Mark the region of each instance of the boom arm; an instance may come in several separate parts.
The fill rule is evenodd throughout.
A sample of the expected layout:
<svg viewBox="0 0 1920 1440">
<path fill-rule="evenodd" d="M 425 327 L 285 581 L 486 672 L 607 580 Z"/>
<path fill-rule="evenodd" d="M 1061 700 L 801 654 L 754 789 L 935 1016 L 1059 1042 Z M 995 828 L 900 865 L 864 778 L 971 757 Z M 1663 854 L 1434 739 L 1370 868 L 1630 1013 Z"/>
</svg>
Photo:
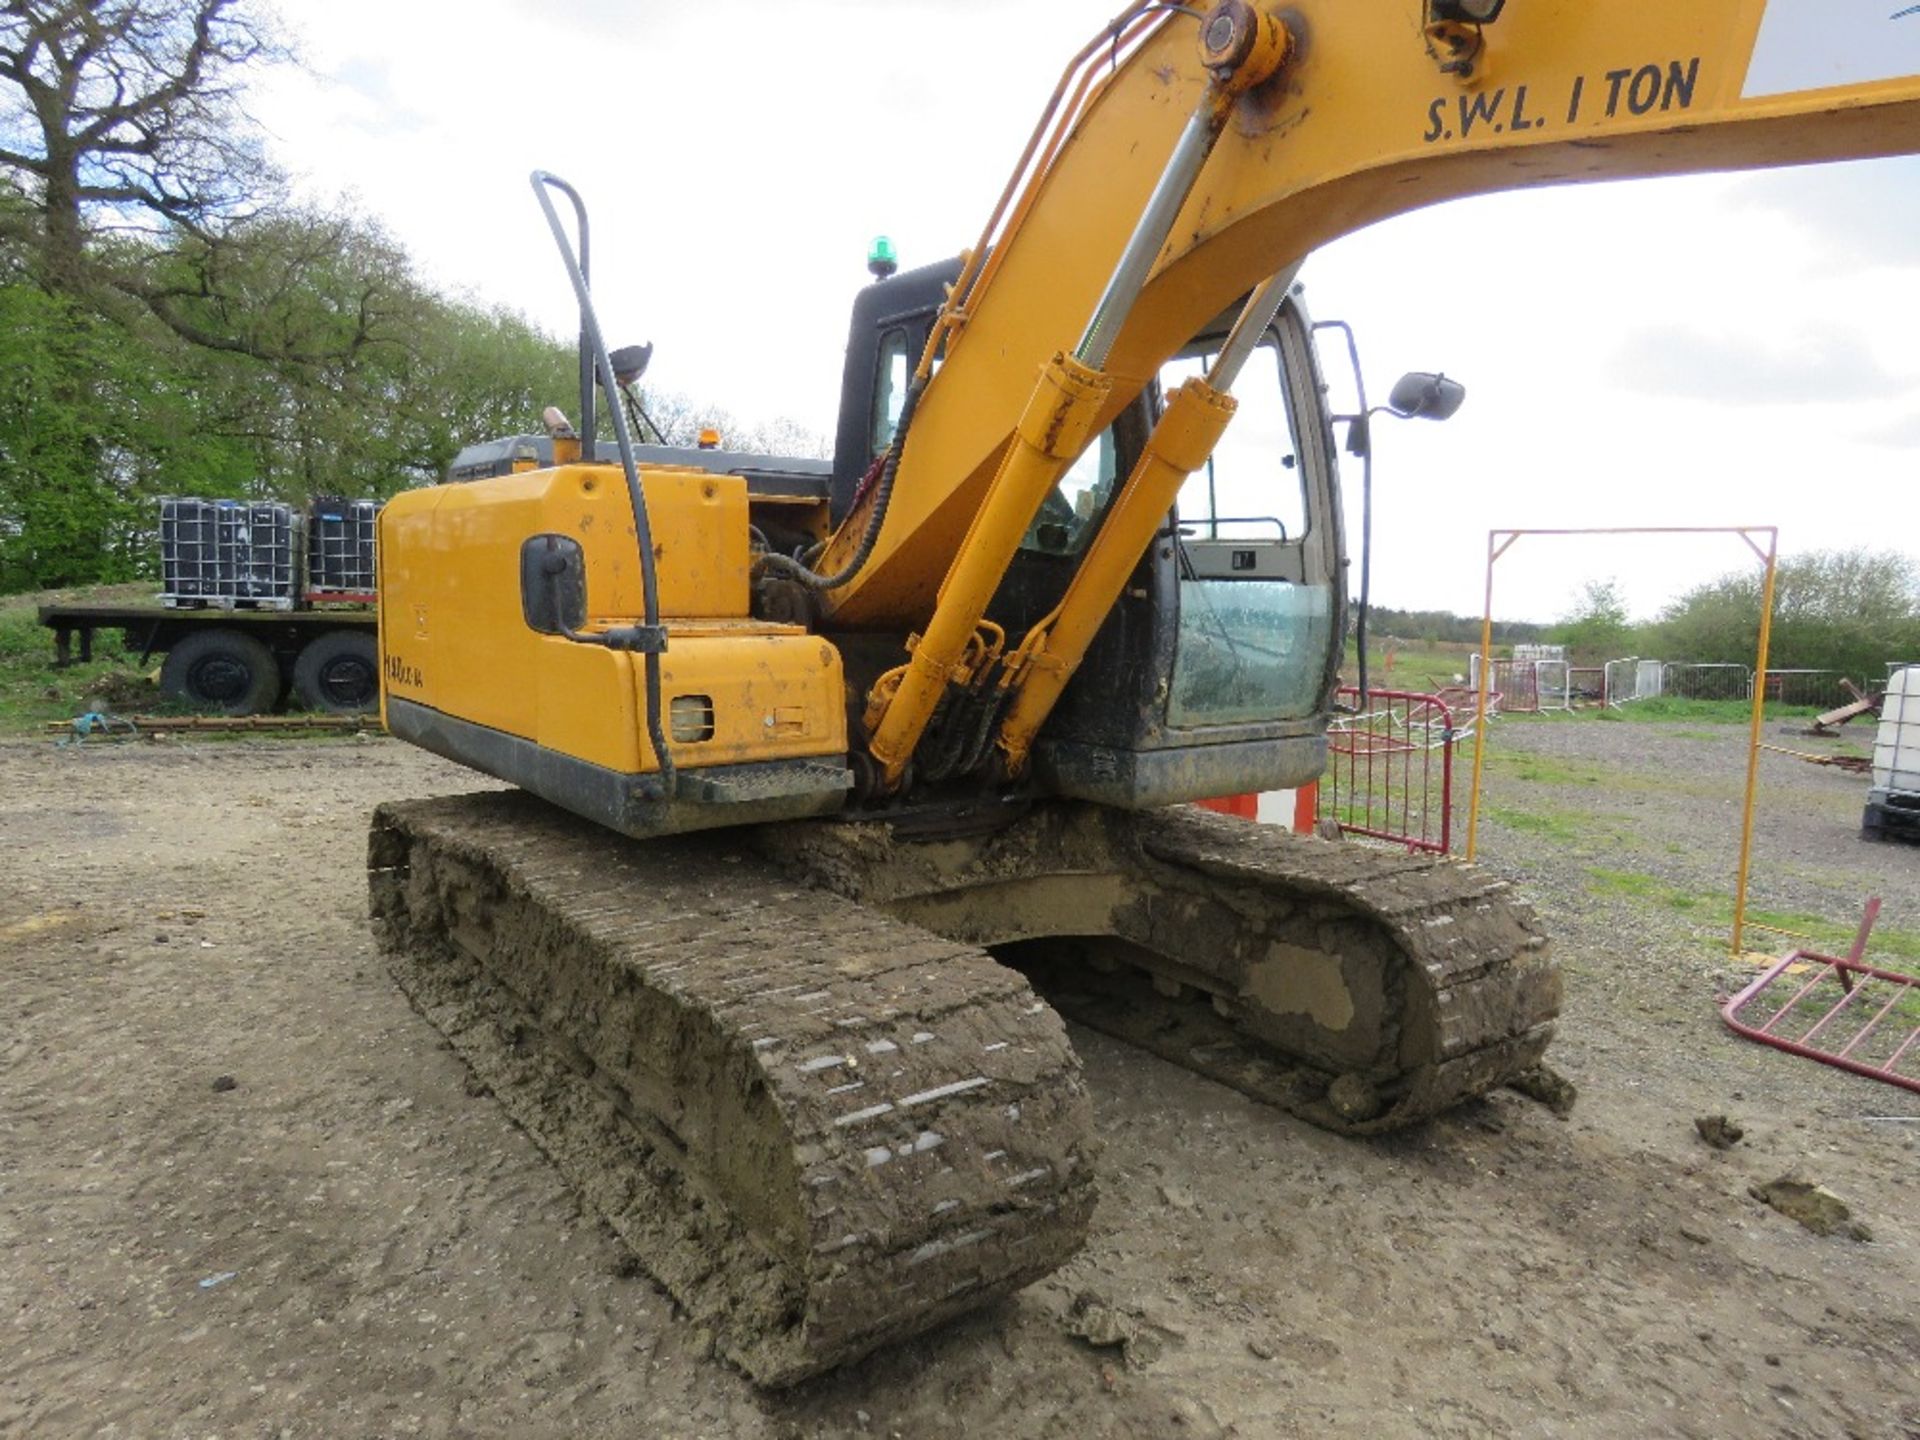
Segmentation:
<svg viewBox="0 0 1920 1440">
<path fill-rule="evenodd" d="M 1113 332 L 1105 363 L 1083 380 L 1098 402 L 1073 428 L 1062 468 L 1210 318 L 1323 243 L 1383 218 L 1455 197 L 1530 186 L 1890 155 L 1920 150 L 1920 17 L 1882 0 L 1688 0 L 1679 4 L 1594 6 L 1587 0 L 1509 0 L 1484 27 L 1461 22 L 1459 0 L 1297 0 L 1273 11 L 1286 31 L 1287 53 L 1276 74 L 1239 95 L 1134 304 Z M 1178 141 L 1212 87 L 1191 13 L 1135 4 L 1071 68 L 1022 168 L 934 333 L 944 357 L 917 404 L 883 526 L 860 575 L 827 598 L 836 625 L 919 629 L 949 605 L 941 581 L 967 564 L 992 483 L 1035 396 L 1034 374 L 1083 334 Z M 822 567 L 831 572 L 852 554 L 869 521 L 870 496 L 831 541 Z M 891 697 L 878 695 L 869 722 L 883 717 Z"/>
<path fill-rule="evenodd" d="M 1463 196 L 1534 186 L 1873 157 L 1920 151 L 1920 18 L 1888 0 L 1689 0 L 1675 4 L 1594 6 L 1589 0 L 1508 0 L 1466 77 L 1444 72 L 1451 56 L 1428 32 L 1426 0 L 1295 0 L 1279 10 L 1296 43 L 1279 75 L 1240 99 L 1103 369 L 1116 380 L 1100 423 L 1117 413 L 1173 353 L 1236 298 L 1333 239 L 1395 214 Z M 1079 337 L 1179 134 L 1206 89 L 1192 18 L 1159 10 L 1131 22 L 1151 29 L 1107 74 L 1109 47 L 1098 41 L 1062 85 L 1083 84 L 1089 93 L 1059 121 L 1066 135 L 1049 159 L 1044 146 L 970 291 L 957 294 L 946 356 L 918 407 L 886 523 L 863 574 L 830 600 L 841 625 L 921 624 L 1047 358 Z M 1866 55 L 1795 50 L 1794 41 L 1831 30 L 1847 45 L 1879 43 Z M 856 508 L 822 566 L 850 553 L 867 516 Z M 1795 82 L 1840 79 L 1850 72 L 1880 77 L 1799 89 Z"/>
</svg>

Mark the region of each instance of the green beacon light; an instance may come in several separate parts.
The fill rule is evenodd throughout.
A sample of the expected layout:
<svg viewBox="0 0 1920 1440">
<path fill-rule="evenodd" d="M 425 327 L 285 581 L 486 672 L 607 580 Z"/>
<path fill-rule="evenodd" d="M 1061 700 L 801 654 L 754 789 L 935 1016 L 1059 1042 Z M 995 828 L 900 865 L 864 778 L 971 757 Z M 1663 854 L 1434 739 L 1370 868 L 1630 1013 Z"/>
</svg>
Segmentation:
<svg viewBox="0 0 1920 1440">
<path fill-rule="evenodd" d="M 884 235 L 876 236 L 870 247 L 867 262 L 867 267 L 876 280 L 886 279 L 898 270 L 897 254 L 890 238 Z"/>
</svg>

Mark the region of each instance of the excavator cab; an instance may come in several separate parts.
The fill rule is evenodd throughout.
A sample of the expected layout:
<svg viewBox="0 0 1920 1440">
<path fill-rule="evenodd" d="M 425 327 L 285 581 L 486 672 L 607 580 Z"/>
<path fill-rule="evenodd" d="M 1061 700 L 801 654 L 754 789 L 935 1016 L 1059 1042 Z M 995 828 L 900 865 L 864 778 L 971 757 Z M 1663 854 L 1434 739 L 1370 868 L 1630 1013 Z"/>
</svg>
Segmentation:
<svg viewBox="0 0 1920 1440">
<path fill-rule="evenodd" d="M 1188 482 L 1062 697 L 1034 750 L 1034 775 L 1040 790 L 1134 810 L 1210 795 L 1295 787 L 1318 777 L 1325 765 L 1324 725 L 1335 688 L 1345 619 L 1345 560 L 1334 440 L 1308 317 L 1297 290 L 1281 305 L 1236 387 L 1241 409 L 1213 457 Z M 1198 334 L 1082 452 L 1043 500 L 987 613 L 1009 636 L 1023 633 L 1059 603 L 1172 391 L 1216 358 L 1239 307 L 1235 306 Z M 892 439 L 912 369 L 961 263 L 957 259 L 886 278 L 859 293 L 852 316 L 832 485 L 834 523 L 844 518 L 866 470 Z"/>
</svg>

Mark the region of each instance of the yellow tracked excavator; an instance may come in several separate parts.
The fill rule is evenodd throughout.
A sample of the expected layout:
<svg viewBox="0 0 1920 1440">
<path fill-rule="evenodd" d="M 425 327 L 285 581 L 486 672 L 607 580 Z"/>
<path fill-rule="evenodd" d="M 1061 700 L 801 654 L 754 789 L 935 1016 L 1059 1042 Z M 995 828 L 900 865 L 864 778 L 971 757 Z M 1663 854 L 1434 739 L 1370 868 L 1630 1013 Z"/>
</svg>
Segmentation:
<svg viewBox="0 0 1920 1440">
<path fill-rule="evenodd" d="M 1301 785 L 1321 773 L 1348 615 L 1334 432 L 1294 271 L 1315 246 L 1380 218 L 1461 195 L 1533 185 L 1881 155 L 1920 149 L 1920 9 L 1884 0 L 1303 0 L 1129 5 L 1072 60 L 975 245 L 951 263 L 880 277 L 855 302 L 832 463 L 652 443 L 634 383 L 650 352 L 606 349 L 589 297 L 585 207 L 562 180 L 533 178 L 581 303 L 581 419 L 464 451 L 445 485 L 397 496 L 379 527 L 383 714 L 392 733 L 519 788 L 380 808 L 369 843 L 373 916 L 398 980 L 657 1279 L 757 1382 L 788 1384 L 976 1306 L 1055 1269 L 1083 1242 L 1093 1200 L 1089 1110 L 1062 1012 L 1340 1131 L 1363 1135 L 1414 1122 L 1539 1062 L 1560 987 L 1531 912 L 1500 880 L 1466 866 L 1324 843 L 1178 807 L 1178 801 Z M 1393 395 L 1401 413 L 1445 413 L 1460 393 L 1440 376 L 1412 376 Z M 1223 515 L 1207 499 L 1223 466 L 1260 515 Z"/>
</svg>

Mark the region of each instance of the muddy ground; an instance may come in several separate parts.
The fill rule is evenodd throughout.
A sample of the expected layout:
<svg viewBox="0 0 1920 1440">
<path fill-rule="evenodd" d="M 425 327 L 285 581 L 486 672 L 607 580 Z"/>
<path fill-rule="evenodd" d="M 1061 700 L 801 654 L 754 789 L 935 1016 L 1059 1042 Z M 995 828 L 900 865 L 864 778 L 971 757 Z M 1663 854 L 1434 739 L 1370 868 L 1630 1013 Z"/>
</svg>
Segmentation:
<svg viewBox="0 0 1920 1440">
<path fill-rule="evenodd" d="M 163 744 L 59 750 L 40 742 L 0 742 L 0 1434 L 151 1436 L 1073 1436 L 1920 1436 L 1920 1098 L 1745 1044 L 1722 1030 L 1712 1000 L 1741 970 L 1712 946 L 1711 894 L 1725 890 L 1742 736 L 1679 726 L 1508 723 L 1489 785 L 1493 815 L 1576 816 L 1530 827 L 1488 819 L 1484 858 L 1527 879 L 1568 972 L 1568 1011 L 1553 1058 L 1583 1092 L 1570 1120 L 1509 1092 L 1387 1142 L 1343 1142 L 1095 1034 L 1077 1030 L 1106 1148 L 1092 1243 L 1067 1269 L 990 1312 L 793 1393 L 768 1398 L 702 1352 L 704 1340 L 622 1254 L 409 1007 L 374 956 L 364 917 L 364 818 L 376 799 L 474 788 L 470 775 L 396 744 Z M 1869 888 L 1887 896 L 1889 921 L 1920 929 L 1920 851 L 1855 840 L 1863 780 L 1770 755 L 1760 895 L 1776 908 L 1850 914 Z M 1872 1231 L 1872 1242 L 1816 1237 L 1747 1194 L 1792 1168 L 1828 1184 Z M 1090 1298 L 1135 1339 L 1100 1349 L 1070 1333 Z M 1696 1137 L 1693 1117 L 1722 1111 L 1745 1125 L 1746 1141 L 1720 1152 Z"/>
</svg>

